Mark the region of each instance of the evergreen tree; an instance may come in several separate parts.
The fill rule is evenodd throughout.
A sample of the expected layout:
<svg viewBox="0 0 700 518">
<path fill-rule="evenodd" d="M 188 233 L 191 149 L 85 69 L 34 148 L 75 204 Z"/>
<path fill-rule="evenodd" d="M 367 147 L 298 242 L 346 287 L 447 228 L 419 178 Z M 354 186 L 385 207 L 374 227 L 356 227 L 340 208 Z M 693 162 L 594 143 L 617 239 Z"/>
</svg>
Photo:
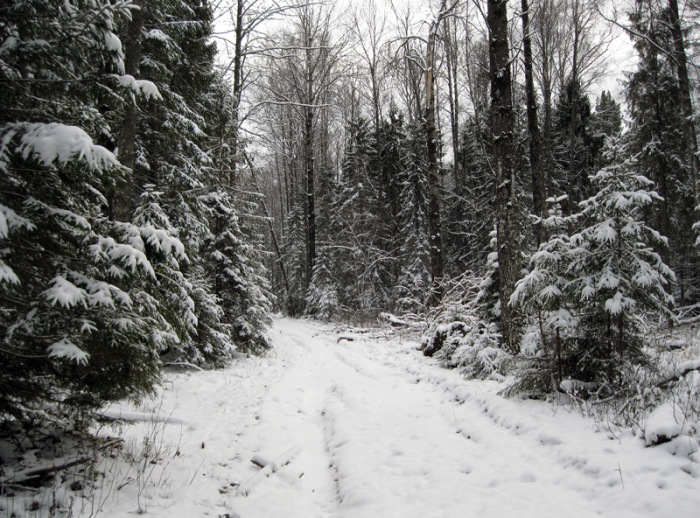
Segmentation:
<svg viewBox="0 0 700 518">
<path fill-rule="evenodd" d="M 589 178 L 592 173 L 593 159 L 591 144 L 590 128 L 592 113 L 590 102 L 580 84 L 569 81 L 562 92 L 556 109 L 554 133 L 555 134 L 553 152 L 555 160 L 551 181 L 551 192 L 558 193 L 567 193 L 567 198 L 562 202 L 564 211 L 568 214 L 575 212 L 578 203 L 591 195 L 591 187 Z"/>
<path fill-rule="evenodd" d="M 627 158 L 627 148 L 618 141 L 609 140 L 605 152 L 610 165 L 590 179 L 597 193 L 580 204 L 581 212 L 567 218 L 554 214 L 548 219 L 547 224 L 559 228 L 576 224 L 580 230 L 570 235 L 557 233 L 532 256 L 530 273 L 520 281 L 511 300 L 512 304 L 521 304 L 535 313 L 540 329 L 541 346 L 548 348 L 548 343 L 554 343 L 559 382 L 565 378 L 614 386 L 621 384 L 621 372 L 627 363 L 643 361 L 643 316 L 648 312 L 667 314 L 674 298 L 667 291 L 675 276 L 653 247 L 666 240 L 643 222 L 643 210 L 661 198 L 651 188 L 652 182 L 636 171 L 636 157 Z"/>
<path fill-rule="evenodd" d="M 406 148 L 401 175 L 402 187 L 400 199 L 402 209 L 399 215 L 400 226 L 403 230 L 402 243 L 399 249 L 400 272 L 395 293 L 397 307 L 403 311 L 423 311 L 427 295 L 431 287 L 429 245 L 427 233 L 427 166 L 424 159 L 425 153 L 423 149 L 424 139 L 421 126 L 412 125 L 407 128 Z"/>
<path fill-rule="evenodd" d="M 1 39 L 12 44 L 3 46 L 0 71 L 3 87 L 0 93 L 0 190 L 1 291 L 0 330 L 4 345 L 0 350 L 4 396 L 0 405 L 0 419 L 38 426 L 48 418 L 61 426 L 72 411 L 99 406 L 103 401 L 127 397 L 138 398 L 150 392 L 159 375 L 159 352 L 177 340 L 173 330 L 161 313 L 159 303 L 151 294 L 156 282 L 155 267 L 146 255 L 147 246 L 158 248 L 164 261 L 183 260 L 182 244 L 168 236 L 155 234 L 129 223 L 116 223 L 108 219 L 106 194 L 116 180 L 127 174 L 110 151 L 93 141 L 109 143 L 115 129 L 97 108 L 102 103 L 120 102 L 127 88 L 133 91 L 134 86 L 123 79 L 124 62 L 115 27 L 129 16 L 129 3 L 92 0 L 57 2 L 26 0 L 2 7 Z M 135 88 L 151 90 L 152 84 L 141 82 Z"/>
<path fill-rule="evenodd" d="M 218 302 L 223 312 L 221 317 L 229 331 L 229 335 L 238 348 L 246 352 L 261 353 L 270 346 L 264 330 L 269 326 L 269 313 L 271 309 L 271 297 L 267 289 L 267 281 L 264 276 L 262 259 L 250 235 L 246 235 L 237 211 L 233 207 L 233 201 L 225 190 L 219 189 L 206 196 L 206 202 L 210 210 L 211 218 L 219 228 L 214 228 L 209 238 L 209 248 L 206 252 L 207 262 L 215 281 Z"/>
<path fill-rule="evenodd" d="M 307 293 L 306 307 L 305 311 L 309 314 L 325 320 L 329 320 L 342 315 L 343 311 L 350 308 L 341 304 L 347 304 L 349 298 L 345 290 L 349 288 L 345 276 L 353 277 L 354 270 L 341 267 L 340 255 L 347 255 L 349 251 L 345 250 L 347 235 L 340 220 L 338 195 L 332 171 L 328 170 L 321 170 L 318 176 L 319 181 L 318 214 L 318 253 L 311 284 Z M 341 292 L 345 295 L 341 302 Z"/>
<path fill-rule="evenodd" d="M 694 199 L 692 183 L 692 169 L 688 159 L 687 141 L 680 102 L 679 84 L 674 70 L 676 65 L 669 55 L 658 49 L 671 49 L 673 45 L 672 36 L 668 29 L 669 15 L 667 11 L 652 13 L 640 6 L 630 17 L 636 29 L 643 37 L 636 38 L 634 42 L 639 58 L 637 71 L 628 75 L 625 93 L 631 120 L 630 135 L 632 152 L 638 155 L 638 165 L 640 172 L 655 182 L 662 200 L 655 210 L 647 212 L 646 219 L 654 228 L 669 239 L 669 248 L 659 250 L 677 275 L 676 293 L 679 304 L 684 305 L 694 303 L 698 298 L 697 281 L 700 270 L 700 263 L 693 242 L 691 226 L 694 220 Z"/>
<path fill-rule="evenodd" d="M 446 205 L 445 242 L 446 272 L 455 277 L 466 271 L 471 271 L 479 275 L 484 272 L 491 239 L 490 234 L 495 225 L 495 201 L 493 195 L 495 191 L 495 179 L 490 169 L 490 141 L 488 129 L 479 124 L 480 119 L 472 116 L 462 132 L 460 150 L 461 170 L 465 172 L 463 181 L 455 186 L 453 191 L 449 193 Z"/>
</svg>

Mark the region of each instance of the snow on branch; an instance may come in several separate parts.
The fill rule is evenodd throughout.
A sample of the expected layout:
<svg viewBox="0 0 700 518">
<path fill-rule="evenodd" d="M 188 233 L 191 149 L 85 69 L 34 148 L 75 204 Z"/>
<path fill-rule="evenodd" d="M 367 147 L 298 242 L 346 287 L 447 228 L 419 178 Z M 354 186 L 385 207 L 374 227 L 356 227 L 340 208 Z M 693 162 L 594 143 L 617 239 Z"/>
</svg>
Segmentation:
<svg viewBox="0 0 700 518">
<path fill-rule="evenodd" d="M 15 231 L 23 228 L 29 231 L 35 229 L 35 225 L 28 220 L 20 216 L 14 211 L 8 207 L 0 203 L 0 239 L 6 239 L 9 235 L 10 231 Z"/>
<path fill-rule="evenodd" d="M 4 131 L 11 130 L 12 134 L 21 133 L 20 144 L 16 151 L 26 159 L 30 157 L 36 159 L 44 166 L 50 166 L 57 162 L 62 165 L 72 160 L 77 159 L 83 161 L 93 169 L 110 168 L 119 167 L 119 162 L 112 152 L 101 146 L 94 144 L 90 136 L 82 128 L 56 123 L 19 123 L 4 127 Z M 8 138 L 3 138 L 2 147 L 9 144 Z"/>
<path fill-rule="evenodd" d="M 127 74 L 119 76 L 116 76 L 120 86 L 133 90 L 135 93 L 143 95 L 147 99 L 161 100 L 163 99 L 156 85 L 152 81 L 141 79 L 135 79 L 132 75 Z"/>
<path fill-rule="evenodd" d="M 133 273 L 135 273 L 138 266 L 149 276 L 154 279 L 156 278 L 155 272 L 145 253 L 131 245 L 116 242 L 112 237 L 107 238 L 100 238 L 97 243 L 90 247 L 94 259 L 98 260 L 102 258 L 107 258 L 112 261 L 121 263 Z"/>
<path fill-rule="evenodd" d="M 0 203 L 0 240 L 7 239 L 10 233 L 24 228 L 29 231 L 34 229 L 35 225 L 28 220 L 18 215 L 15 211 Z M 0 283 L 20 284 L 19 278 L 11 267 L 0 258 Z M 5 254 L 0 251 L 0 256 Z"/>
<path fill-rule="evenodd" d="M 48 347 L 49 357 L 62 359 L 73 360 L 79 365 L 84 365 L 88 364 L 89 354 L 84 351 L 74 344 L 67 338 L 64 338 Z"/>
<path fill-rule="evenodd" d="M 84 289 L 80 288 L 61 275 L 57 275 L 51 282 L 52 286 L 44 292 L 45 298 L 54 306 L 59 305 L 64 308 L 71 308 L 77 305 L 86 306 L 87 293 Z"/>
</svg>

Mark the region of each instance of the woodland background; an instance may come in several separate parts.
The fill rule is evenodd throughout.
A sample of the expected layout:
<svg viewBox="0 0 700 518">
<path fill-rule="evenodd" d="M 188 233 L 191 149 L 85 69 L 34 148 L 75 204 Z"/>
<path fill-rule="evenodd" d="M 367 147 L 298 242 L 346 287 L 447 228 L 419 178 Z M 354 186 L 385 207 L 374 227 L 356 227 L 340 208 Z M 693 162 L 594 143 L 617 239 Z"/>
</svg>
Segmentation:
<svg viewBox="0 0 700 518">
<path fill-rule="evenodd" d="M 166 365 L 221 367 L 241 353 L 263 353 L 269 345 L 265 333 L 271 311 L 366 323 L 386 313 L 396 325 L 421 317 L 428 324 L 425 351 L 472 376 L 515 375 L 521 391 L 583 391 L 604 399 L 633 391 L 640 372 L 653 372 L 646 337 L 651 330 L 696 322 L 700 266 L 695 231 L 699 198 L 696 117 L 696 39 L 699 8 L 694 1 L 646 0 L 615 6 L 591 0 L 437 1 L 424 5 L 374 0 L 358 3 L 244 0 L 19 0 L 0 3 L 0 335 L 3 432 L 71 426 L 107 401 L 150 394 Z M 624 74 L 618 98 L 597 88 L 617 58 L 615 38 L 630 38 L 637 60 Z"/>
</svg>

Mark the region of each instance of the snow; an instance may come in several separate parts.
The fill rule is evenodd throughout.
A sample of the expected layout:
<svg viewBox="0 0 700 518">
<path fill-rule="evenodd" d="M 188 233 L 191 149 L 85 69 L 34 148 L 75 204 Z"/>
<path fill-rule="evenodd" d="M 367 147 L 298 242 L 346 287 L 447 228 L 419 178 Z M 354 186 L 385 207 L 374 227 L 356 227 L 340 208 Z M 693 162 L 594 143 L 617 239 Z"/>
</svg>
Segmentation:
<svg viewBox="0 0 700 518">
<path fill-rule="evenodd" d="M 655 444 L 659 442 L 670 440 L 678 436 L 682 433 L 683 429 L 682 423 L 677 415 L 673 405 L 669 403 L 664 403 L 655 409 L 648 417 L 644 431 L 644 437 L 647 445 Z"/>
<path fill-rule="evenodd" d="M 127 74 L 118 76 L 117 77 L 119 84 L 124 87 L 129 88 L 136 93 L 140 93 L 147 99 L 162 100 L 162 96 L 157 87 L 152 81 L 141 79 L 135 79 L 132 75 Z"/>
<path fill-rule="evenodd" d="M 85 161 L 88 165 L 94 169 L 105 167 L 118 167 L 118 161 L 112 153 L 102 146 L 94 145 L 92 140 L 86 132 L 78 127 L 55 123 L 44 124 L 40 123 L 32 123 L 25 125 L 18 150 L 25 159 L 31 156 L 36 157 L 44 166 L 49 166 L 56 162 L 64 164 L 75 158 Z"/>
<path fill-rule="evenodd" d="M 575 517 L 656 518 L 696 516 L 700 503 L 700 475 L 691 461 L 698 458 L 696 443 L 681 435 L 678 442 L 647 448 L 644 438 L 625 431 L 616 434 L 597 429 L 595 423 L 568 407 L 541 402 L 505 400 L 496 393 L 504 387 L 499 381 L 466 381 L 455 371 L 442 369 L 415 349 L 418 345 L 387 328 L 372 332 L 352 332 L 354 341 L 337 340 L 349 331 L 311 322 L 277 318 L 270 333 L 275 348 L 266 358 L 244 357 L 224 371 L 168 373 L 159 399 L 137 407 L 119 404 L 107 410 L 111 415 L 139 421 L 124 430 L 127 443 L 137 453 L 147 445 L 161 445 L 152 462 L 144 462 L 140 477 L 135 466 L 110 460 L 105 488 L 99 495 L 104 517 L 123 517 L 141 511 L 157 517 L 227 516 L 240 518 L 289 517 L 505 517 Z"/>
<path fill-rule="evenodd" d="M 146 38 L 157 40 L 164 43 L 167 43 L 173 40 L 160 29 L 150 29 L 145 35 Z"/>
<path fill-rule="evenodd" d="M 0 258 L 0 283 L 20 284 L 20 280 L 12 269 Z"/>
<path fill-rule="evenodd" d="M 67 338 L 63 338 L 60 340 L 52 344 L 48 348 L 49 357 L 60 358 L 70 360 L 74 360 L 78 364 L 87 364 L 89 356 L 87 353 L 74 344 Z"/>
<path fill-rule="evenodd" d="M 123 56 L 122 51 L 122 43 L 119 37 L 115 34 L 111 32 L 106 32 L 104 37 L 106 49 L 113 52 L 117 52 L 121 56 Z"/>
<path fill-rule="evenodd" d="M 134 274 L 137 270 L 138 266 L 147 274 L 153 278 L 157 277 L 145 253 L 133 246 L 116 242 L 113 238 L 99 238 L 97 243 L 89 247 L 95 260 L 99 259 L 103 255 L 107 256 L 112 261 L 119 261 Z M 120 277 L 118 269 L 111 269 L 110 272 L 115 274 L 116 277 Z"/>
<path fill-rule="evenodd" d="M 34 229 L 35 225 L 28 220 L 20 216 L 14 211 L 8 207 L 0 203 L 0 239 L 6 239 L 9 235 L 11 231 L 15 231 L 19 229 L 24 228 L 30 231 Z"/>
<path fill-rule="evenodd" d="M 80 304 L 85 305 L 87 296 L 87 292 L 83 289 L 78 287 L 68 280 L 63 276 L 60 275 L 51 280 L 52 287 L 44 292 L 44 296 L 53 306 L 58 305 L 64 308 L 70 308 Z"/>
</svg>

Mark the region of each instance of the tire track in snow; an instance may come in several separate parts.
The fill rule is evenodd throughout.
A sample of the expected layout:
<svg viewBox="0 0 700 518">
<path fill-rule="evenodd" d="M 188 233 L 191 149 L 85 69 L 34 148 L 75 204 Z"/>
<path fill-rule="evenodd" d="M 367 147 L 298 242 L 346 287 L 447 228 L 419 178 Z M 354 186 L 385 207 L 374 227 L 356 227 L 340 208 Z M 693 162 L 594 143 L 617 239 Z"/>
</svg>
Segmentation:
<svg viewBox="0 0 700 518">
<path fill-rule="evenodd" d="M 630 437 L 616 438 L 603 433 L 593 433 L 593 423 L 574 412 L 560 410 L 555 419 L 552 405 L 528 401 L 512 402 L 485 390 L 487 383 L 466 381 L 456 372 L 437 368 L 412 349 L 393 347 L 393 351 L 359 340 L 351 344 L 341 344 L 345 352 L 351 351 L 358 361 L 364 359 L 402 373 L 409 379 L 440 395 L 442 403 L 448 406 L 443 417 L 468 444 L 478 444 L 479 448 L 471 452 L 481 460 L 491 458 L 494 466 L 500 465 L 491 481 L 504 487 L 519 480 L 508 473 L 520 469 L 519 482 L 549 486 L 573 497 L 571 501 L 582 505 L 574 516 L 602 513 L 606 517 L 606 504 L 619 509 L 608 516 L 687 516 L 676 511 L 689 507 L 682 504 L 683 499 L 698 493 L 698 483 L 690 477 L 675 477 L 680 483 L 674 490 L 675 498 L 662 493 L 670 488 L 666 481 L 667 477 L 679 474 L 685 461 L 668 455 L 663 449 L 644 449 L 640 441 Z M 483 471 L 483 463 L 474 462 L 480 467 L 473 472 Z M 589 502 L 580 502 L 581 496 Z"/>
<path fill-rule="evenodd" d="M 515 416 L 503 407 L 513 407 L 513 403 L 499 397 L 488 398 L 485 394 L 480 395 L 467 387 L 468 383 L 463 380 L 455 381 L 450 371 L 444 377 L 427 375 L 428 367 L 415 366 L 404 366 L 403 371 L 444 392 L 450 402 L 459 406 L 465 405 L 477 411 L 469 413 L 469 419 L 458 424 L 457 431 L 467 439 L 482 442 L 488 437 L 490 447 L 495 447 L 494 436 L 498 436 L 503 440 L 511 435 L 518 437 L 527 444 L 527 449 L 537 450 L 536 458 L 546 456 L 563 468 L 572 468 L 589 477 L 598 480 L 604 476 L 605 467 L 592 465 L 583 453 L 585 449 L 577 447 L 571 442 L 549 433 L 533 420 L 525 421 Z M 619 472 L 613 468 L 619 468 L 616 462 L 611 462 L 606 479 L 609 486 L 623 485 Z M 491 431 L 487 434 L 473 430 L 485 427 Z M 484 417 L 497 428 L 491 428 L 483 422 Z"/>
<path fill-rule="evenodd" d="M 452 411 L 454 405 L 444 403 L 442 394 L 430 391 L 428 386 L 416 384 L 413 377 L 356 352 L 351 346 L 338 346 L 333 339 L 322 339 L 323 344 L 309 342 L 315 357 L 322 360 L 334 383 L 331 397 L 325 405 L 325 413 L 329 423 L 330 440 L 328 444 L 336 475 L 340 499 L 339 516 L 427 516 L 451 516 L 470 508 L 472 512 L 514 513 L 517 509 L 502 502 L 493 512 L 488 509 L 495 501 L 491 493 L 501 491 L 501 473 L 509 471 L 514 461 L 511 455 L 505 463 L 493 463 L 489 474 L 481 467 L 477 470 L 472 459 L 488 457 L 483 444 L 467 445 L 457 432 L 457 424 L 444 416 Z M 474 497 L 468 502 L 452 499 L 450 495 L 464 490 L 466 484 Z M 443 509 L 436 514 L 425 507 L 427 503 L 443 499 Z M 532 473 L 526 473 L 516 479 L 517 484 L 530 484 L 537 479 Z M 516 446 L 514 455 L 521 455 Z"/>
<path fill-rule="evenodd" d="M 228 504 L 231 510 L 231 515 L 252 518 L 279 517 L 279 508 L 285 509 L 285 517 L 297 517 L 302 518 L 335 516 L 339 502 L 332 463 L 327 447 L 327 424 L 323 409 L 325 401 L 325 390 L 308 390 L 308 387 L 322 388 L 328 385 L 321 371 L 311 368 L 317 349 L 309 346 L 310 341 L 317 341 L 292 329 L 276 332 L 275 343 L 276 364 L 283 365 L 275 379 L 270 379 L 271 386 L 259 405 L 259 419 L 254 430 L 250 431 L 243 460 L 254 455 L 270 458 L 289 448 L 295 448 L 296 454 L 289 464 L 261 477 L 255 467 L 245 461 L 239 468 L 239 476 L 250 482 L 245 488 L 245 494 L 232 494 Z"/>
<path fill-rule="evenodd" d="M 284 516 L 358 518 L 491 516 L 556 517 L 562 516 L 667 517 L 674 506 L 659 508 L 658 499 L 645 499 L 646 479 L 627 475 L 626 489 L 621 488 L 623 471 L 617 461 L 625 452 L 618 444 L 589 430 L 591 423 L 576 415 L 551 416 L 550 407 L 511 402 L 482 391 L 490 385 L 465 381 L 455 372 L 438 369 L 406 348 L 358 337 L 352 342 L 336 342 L 336 334 L 324 325 L 281 319 L 276 321 L 276 351 L 286 366 L 261 402 L 260 421 L 251 433 L 257 434 L 250 451 L 280 451 L 294 443 L 301 443 L 301 452 L 288 469 L 305 468 L 300 482 L 273 475 L 252 490 L 249 497 L 233 497 L 228 504 L 240 518 L 278 517 L 284 508 Z M 589 428 L 568 433 L 566 426 Z M 650 477 L 664 476 L 662 470 Z M 616 510 L 608 514 L 609 504 Z"/>
</svg>

